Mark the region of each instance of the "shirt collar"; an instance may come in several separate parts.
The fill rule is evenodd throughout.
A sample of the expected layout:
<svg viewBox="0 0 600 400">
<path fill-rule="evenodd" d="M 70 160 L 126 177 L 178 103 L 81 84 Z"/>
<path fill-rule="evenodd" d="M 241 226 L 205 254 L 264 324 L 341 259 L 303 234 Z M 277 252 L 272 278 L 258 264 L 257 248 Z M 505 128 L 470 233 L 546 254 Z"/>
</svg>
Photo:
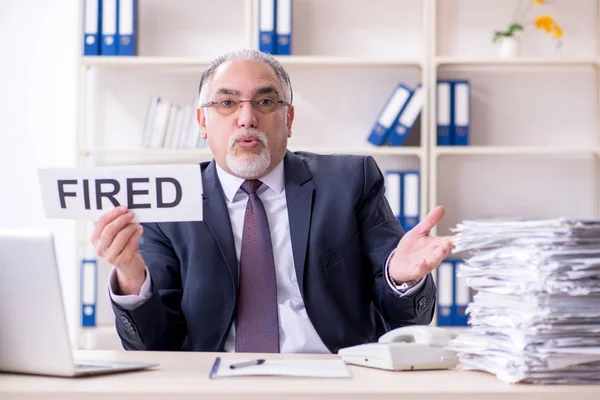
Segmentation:
<svg viewBox="0 0 600 400">
<path fill-rule="evenodd" d="M 227 201 L 232 202 L 235 195 L 238 191 L 245 180 L 236 176 L 230 174 L 223 169 L 215 161 L 218 176 Z M 259 180 L 270 189 L 279 194 L 284 190 L 284 165 L 283 160 L 270 172 Z"/>
</svg>

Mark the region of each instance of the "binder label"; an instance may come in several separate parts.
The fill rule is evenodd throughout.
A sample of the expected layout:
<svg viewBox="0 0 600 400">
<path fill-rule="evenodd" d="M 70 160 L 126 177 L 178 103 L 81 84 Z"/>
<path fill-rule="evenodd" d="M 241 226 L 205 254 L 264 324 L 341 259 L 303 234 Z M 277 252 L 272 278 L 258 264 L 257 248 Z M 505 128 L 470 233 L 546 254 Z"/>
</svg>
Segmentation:
<svg viewBox="0 0 600 400">
<path fill-rule="evenodd" d="M 395 91 L 391 99 L 382 113 L 379 119 L 379 123 L 386 128 L 389 128 L 394 121 L 401 107 L 405 104 L 407 100 L 410 95 L 410 93 L 402 88 Z"/>
<path fill-rule="evenodd" d="M 86 0 L 85 7 L 85 24 L 84 33 L 88 35 L 94 35 L 98 33 L 98 0 Z M 91 43 L 88 42 L 88 44 L 93 44 L 94 40 L 94 36 L 87 36 L 86 41 L 91 38 Z"/>
<path fill-rule="evenodd" d="M 133 13 L 134 9 L 133 0 L 119 0 L 119 35 L 132 35 L 134 27 L 133 25 L 134 17 Z"/>
</svg>

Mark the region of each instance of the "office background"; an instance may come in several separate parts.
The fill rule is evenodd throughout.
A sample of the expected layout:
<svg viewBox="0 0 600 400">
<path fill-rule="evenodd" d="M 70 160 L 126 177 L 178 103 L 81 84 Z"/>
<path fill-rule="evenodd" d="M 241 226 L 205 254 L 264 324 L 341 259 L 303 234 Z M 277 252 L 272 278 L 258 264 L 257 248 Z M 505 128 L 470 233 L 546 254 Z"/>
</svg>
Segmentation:
<svg viewBox="0 0 600 400">
<path fill-rule="evenodd" d="M 527 26 L 520 57 L 500 60 L 491 34 L 506 27 L 519 0 L 356 0 L 294 0 L 292 56 L 284 62 L 295 88 L 296 121 L 290 147 L 326 152 L 335 150 L 375 154 L 382 170 L 419 169 L 421 182 L 419 208 L 422 214 L 436 204 L 446 205 L 448 213 L 438 232 L 444 234 L 462 219 L 512 216 L 534 218 L 565 216 L 590 218 L 598 216 L 598 25 L 598 2 L 594 0 L 554 0 L 547 10 L 565 30 L 560 49 L 550 35 Z M 3 127 L 0 157 L 4 195 L 0 197 L 1 227 L 47 227 L 55 232 L 66 305 L 74 342 L 79 335 L 78 260 L 77 244 L 82 242 L 73 222 L 45 219 L 37 179 L 37 167 L 75 166 L 93 160 L 101 164 L 193 161 L 210 157 L 206 151 L 140 151 L 149 101 L 154 94 L 177 104 L 191 103 L 203 62 L 230 49 L 255 44 L 256 2 L 249 0 L 172 0 L 140 0 L 139 53 L 135 60 L 81 60 L 80 1 L 4 0 L 0 15 L 2 43 L 0 114 Z M 430 92 L 421 117 L 428 129 L 416 126 L 403 146 L 392 148 L 370 146 L 366 138 L 391 92 L 398 81 L 412 87 L 423 82 Z M 467 79 L 472 90 L 469 146 L 436 146 L 434 86 L 437 79 Z M 79 96 L 81 87 L 86 87 L 86 102 Z M 82 65 L 87 71 L 83 81 L 79 73 Z"/>
</svg>

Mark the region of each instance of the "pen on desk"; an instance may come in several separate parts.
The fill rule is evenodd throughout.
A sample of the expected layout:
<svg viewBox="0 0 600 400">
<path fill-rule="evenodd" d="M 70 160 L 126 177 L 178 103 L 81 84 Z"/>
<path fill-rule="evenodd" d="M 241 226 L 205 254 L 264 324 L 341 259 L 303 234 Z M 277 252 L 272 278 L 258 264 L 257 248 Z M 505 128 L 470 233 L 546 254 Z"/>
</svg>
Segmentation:
<svg viewBox="0 0 600 400">
<path fill-rule="evenodd" d="M 249 366 L 260 365 L 264 363 L 266 361 L 263 359 L 256 359 L 258 360 L 253 360 L 230 365 L 230 369 L 242 368 L 245 367 Z"/>
<path fill-rule="evenodd" d="M 216 357 L 215 362 L 214 362 L 210 372 L 209 375 L 209 379 L 213 379 L 215 376 L 220 366 L 221 361 L 221 357 Z"/>
</svg>

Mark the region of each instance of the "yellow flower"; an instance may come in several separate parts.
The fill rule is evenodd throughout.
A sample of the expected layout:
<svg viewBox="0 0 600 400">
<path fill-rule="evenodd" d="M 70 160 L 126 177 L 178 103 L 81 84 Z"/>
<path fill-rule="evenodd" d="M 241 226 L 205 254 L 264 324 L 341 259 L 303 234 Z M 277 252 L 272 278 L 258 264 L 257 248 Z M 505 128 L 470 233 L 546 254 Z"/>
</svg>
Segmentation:
<svg viewBox="0 0 600 400">
<path fill-rule="evenodd" d="M 562 37 L 563 33 L 562 28 L 555 22 L 551 16 L 547 15 L 543 15 L 535 19 L 534 24 L 537 29 L 542 29 L 548 33 L 552 33 L 553 38 L 557 38 Z"/>
<path fill-rule="evenodd" d="M 544 3 L 544 0 L 533 0 L 534 3 L 538 5 L 540 5 Z"/>
<path fill-rule="evenodd" d="M 552 30 L 554 24 L 555 26 L 555 23 L 552 18 L 552 17 L 547 15 L 543 15 L 535 19 L 534 23 L 537 29 L 543 29 L 547 32 L 550 33 Z"/>
<path fill-rule="evenodd" d="M 562 37 L 563 33 L 562 29 L 557 25 L 556 24 L 555 30 L 553 36 L 554 38 L 558 38 Z"/>
</svg>

